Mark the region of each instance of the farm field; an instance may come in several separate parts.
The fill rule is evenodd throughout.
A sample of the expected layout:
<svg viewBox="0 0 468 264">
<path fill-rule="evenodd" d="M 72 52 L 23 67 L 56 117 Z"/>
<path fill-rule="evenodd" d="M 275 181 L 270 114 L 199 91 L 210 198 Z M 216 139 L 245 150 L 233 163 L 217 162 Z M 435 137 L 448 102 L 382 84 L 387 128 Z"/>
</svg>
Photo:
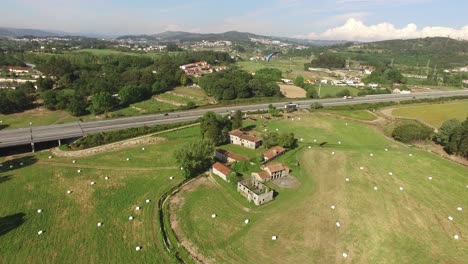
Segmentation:
<svg viewBox="0 0 468 264">
<path fill-rule="evenodd" d="M 49 159 L 50 151 L 41 152 L 34 155 L 19 157 L 10 160 L 0 159 L 4 166 L 0 168 L 0 242 L 1 246 L 0 263 L 172 263 L 176 262 L 172 255 L 168 254 L 163 245 L 157 210 L 157 201 L 162 194 L 183 180 L 172 154 L 177 147 L 198 135 L 199 131 L 194 127 L 165 135 L 169 139 L 155 145 L 138 146 L 133 148 L 77 159 L 76 164 L 72 163 L 72 158 L 53 157 Z M 143 246 L 141 253 L 135 250 L 135 246 Z M 98 222 L 104 223 L 101 227 L 96 226 Z M 142 211 L 134 210 L 141 205 Z M 45 232 L 41 235 L 36 234 L 40 230 Z M 133 216 L 135 220 L 129 221 L 129 216 Z M 146 203 L 145 199 L 151 199 L 150 203 Z M 37 213 L 37 209 L 42 209 L 42 213 Z M 67 194 L 67 190 L 71 190 L 72 194 Z M 9 164 L 15 166 L 10 169 Z"/>
<path fill-rule="evenodd" d="M 466 184 L 468 180 L 468 169 L 440 158 L 433 154 L 393 142 L 366 125 L 332 118 L 309 115 L 300 119 L 272 122 L 267 125 L 269 130 L 291 131 L 304 140 L 297 149 L 278 158 L 292 168 L 292 173 L 300 182 L 300 186 L 294 189 L 284 189 L 269 183 L 278 193 L 274 201 L 263 206 L 253 208 L 245 201 L 239 201 L 233 185 L 228 192 L 207 179 L 201 179 L 196 188 L 181 193 L 177 203 L 172 205 L 183 240 L 195 247 L 196 252 L 208 263 L 228 262 L 233 263 L 438 263 L 463 263 L 468 257 L 468 243 L 467 237 L 468 223 L 466 210 L 458 211 L 457 207 L 465 208 L 468 203 Z M 278 236 L 278 240 L 272 241 L 272 235 Z M 211 218 L 211 214 L 217 214 L 216 220 Z M 455 219 L 451 222 L 447 216 L 451 216 Z M 249 218 L 249 225 L 243 222 Z M 327 142 L 322 148 L 318 145 Z M 459 240 L 453 238 L 457 233 Z"/>
<path fill-rule="evenodd" d="M 377 119 L 377 116 L 366 110 L 351 110 L 353 111 L 345 110 L 323 110 L 323 112 L 329 113 L 342 116 L 348 117 L 361 120 L 368 121 L 372 121 Z"/>
<path fill-rule="evenodd" d="M 287 98 L 305 98 L 306 96 L 306 90 L 303 89 L 303 88 L 293 85 L 279 85 L 280 87 L 281 93 Z"/>
<path fill-rule="evenodd" d="M 468 116 L 468 101 L 464 100 L 465 101 L 458 101 L 445 103 L 421 105 L 405 107 L 397 108 L 394 109 L 391 114 L 395 116 L 414 118 L 419 119 L 426 123 L 427 123 L 436 128 L 440 127 L 443 122 L 449 119 L 455 118 L 464 121 Z"/>
</svg>

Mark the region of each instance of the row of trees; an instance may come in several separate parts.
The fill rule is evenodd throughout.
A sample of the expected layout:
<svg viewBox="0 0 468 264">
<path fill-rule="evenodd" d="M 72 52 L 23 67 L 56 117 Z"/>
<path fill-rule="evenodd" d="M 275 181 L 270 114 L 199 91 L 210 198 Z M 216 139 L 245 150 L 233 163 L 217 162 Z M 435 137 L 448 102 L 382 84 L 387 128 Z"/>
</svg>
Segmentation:
<svg viewBox="0 0 468 264">
<path fill-rule="evenodd" d="M 468 159 L 468 118 L 463 122 L 458 121 L 460 120 L 455 119 L 451 119 L 444 122 L 435 137 L 436 142 L 443 146 L 446 151 L 450 154 L 458 155 Z"/>
<path fill-rule="evenodd" d="M 300 87 L 306 90 L 306 97 L 309 98 L 319 98 L 319 96 L 316 90 L 314 85 L 307 83 L 305 83 L 305 80 L 303 76 L 300 75 L 295 78 L 294 83 L 295 85 Z"/>
<path fill-rule="evenodd" d="M 35 98 L 22 89 L 11 90 L 7 89 L 0 89 L 0 114 L 8 114 L 23 111 L 30 108 L 33 104 Z"/>
<path fill-rule="evenodd" d="M 311 61 L 310 63 L 306 63 L 304 66 L 305 70 L 308 70 L 309 67 L 328 68 L 344 68 L 346 65 L 346 61 L 344 58 L 337 54 L 331 53 L 322 53 Z"/>
<path fill-rule="evenodd" d="M 382 67 L 377 67 L 370 75 L 363 79 L 364 82 L 367 83 L 390 84 L 397 83 L 405 83 L 405 79 L 401 73 L 397 68 L 388 66 L 384 66 Z"/>
<path fill-rule="evenodd" d="M 432 128 L 426 126 L 422 124 L 416 123 L 411 123 L 409 124 L 405 124 L 398 126 L 394 129 L 392 133 L 392 137 L 397 140 L 405 143 L 409 143 L 417 141 L 427 140 L 432 138 L 433 132 Z"/>
<path fill-rule="evenodd" d="M 276 80 L 281 79 L 281 75 L 277 69 L 267 69 L 259 70 L 260 74 L 254 76 L 244 71 L 237 69 L 230 69 L 232 70 L 223 71 L 203 76 L 198 80 L 198 84 L 211 96 L 213 96 L 218 100 L 229 100 L 254 97 L 255 96 L 262 97 L 281 96 L 281 92 Z"/>
</svg>

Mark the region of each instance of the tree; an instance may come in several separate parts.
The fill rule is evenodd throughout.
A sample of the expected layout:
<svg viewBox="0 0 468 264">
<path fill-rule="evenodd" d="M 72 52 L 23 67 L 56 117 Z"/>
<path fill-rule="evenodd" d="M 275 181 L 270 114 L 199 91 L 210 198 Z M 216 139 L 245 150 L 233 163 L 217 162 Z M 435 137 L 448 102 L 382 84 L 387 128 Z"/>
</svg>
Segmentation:
<svg viewBox="0 0 468 264">
<path fill-rule="evenodd" d="M 278 145 L 279 145 L 285 148 L 292 148 L 294 147 L 296 143 L 296 139 L 295 138 L 294 133 L 284 133 L 280 135 L 278 139 Z"/>
<path fill-rule="evenodd" d="M 343 89 L 345 90 L 338 91 L 336 94 L 337 98 L 338 97 L 350 96 L 351 94 L 349 90 L 347 89 Z"/>
<path fill-rule="evenodd" d="M 454 131 L 456 129 L 461 126 L 461 122 L 459 120 L 455 119 L 451 119 L 444 122 L 436 135 L 436 141 L 443 146 L 445 146 L 449 143 L 450 137 Z"/>
<path fill-rule="evenodd" d="M 87 102 L 85 98 L 85 97 L 75 94 L 70 99 L 67 109 L 73 116 L 81 116 L 86 114 L 87 110 L 86 111 L 87 106 Z"/>
<path fill-rule="evenodd" d="M 43 92 L 40 95 L 43 100 L 43 103 L 46 108 L 50 110 L 57 110 L 56 105 L 57 107 L 57 98 L 56 91 L 52 90 L 47 90 Z"/>
<path fill-rule="evenodd" d="M 228 137 L 228 132 L 232 129 L 232 124 L 230 120 L 226 117 L 221 116 L 212 112 L 208 112 L 203 115 L 200 121 L 200 131 L 203 139 L 209 141 L 213 142 L 213 144 L 217 146 L 223 144 L 227 141 Z"/>
<path fill-rule="evenodd" d="M 237 110 L 232 118 L 232 128 L 235 129 L 242 128 L 242 112 L 239 110 Z"/>
<path fill-rule="evenodd" d="M 326 68 L 343 68 L 346 66 L 346 62 L 343 58 L 338 55 L 330 53 L 323 53 L 325 54 L 320 54 L 318 57 L 311 61 L 312 62 L 306 66 L 308 66 Z"/>
<path fill-rule="evenodd" d="M 199 140 L 188 144 L 183 146 L 175 151 L 174 155 L 186 178 L 191 178 L 207 170 L 211 163 L 212 159 L 214 155 L 214 145 L 212 142 L 204 140 Z"/>
<path fill-rule="evenodd" d="M 38 87 L 39 91 L 44 91 L 52 89 L 54 85 L 54 81 L 50 78 L 49 77 L 45 78 L 40 77 L 36 82 Z"/>
<path fill-rule="evenodd" d="M 432 128 L 426 126 L 421 124 L 405 124 L 397 127 L 396 127 L 392 133 L 392 137 L 397 140 L 406 143 L 410 143 L 414 141 L 418 141 L 430 139 L 432 135 L 433 131 Z"/>
<path fill-rule="evenodd" d="M 461 156 L 468 159 L 468 118 L 463 122 L 462 122 L 460 126 L 455 128 L 450 136 L 449 141 L 449 142 L 446 147 L 447 152 Z"/>
<path fill-rule="evenodd" d="M 279 134 L 276 132 L 269 132 L 265 134 L 264 134 L 262 138 L 263 138 L 263 144 L 265 147 L 266 148 L 270 148 L 279 144 Z"/>
<path fill-rule="evenodd" d="M 301 87 L 304 87 L 305 83 L 304 82 L 304 77 L 300 75 L 296 77 L 294 81 L 294 85 Z"/>
<path fill-rule="evenodd" d="M 106 92 L 101 92 L 96 94 L 92 97 L 91 104 L 89 108 L 90 112 L 94 114 L 100 114 L 105 113 L 113 109 L 117 104 L 115 99 L 110 93 Z"/>
<path fill-rule="evenodd" d="M 129 85 L 124 87 L 119 91 L 119 95 L 121 102 L 122 106 L 127 106 L 133 103 L 139 102 L 147 99 L 151 97 L 152 93 L 151 89 L 146 87 L 140 86 L 135 86 Z"/>
</svg>

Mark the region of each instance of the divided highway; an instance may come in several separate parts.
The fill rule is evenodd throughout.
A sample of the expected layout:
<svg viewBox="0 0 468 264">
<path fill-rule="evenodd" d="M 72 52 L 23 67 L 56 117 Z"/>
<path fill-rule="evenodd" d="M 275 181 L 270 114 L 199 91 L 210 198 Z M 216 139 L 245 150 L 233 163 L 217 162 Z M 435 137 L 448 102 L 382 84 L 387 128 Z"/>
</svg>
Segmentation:
<svg viewBox="0 0 468 264">
<path fill-rule="evenodd" d="M 226 114 L 232 111 L 240 110 L 243 111 L 255 111 L 268 109 L 268 104 L 253 105 L 225 107 L 192 110 L 188 111 L 172 112 L 168 114 L 158 114 L 124 118 L 101 120 L 103 121 L 78 122 L 54 125 L 33 127 L 14 129 L 5 129 L 0 131 L 0 148 L 31 144 L 50 141 L 67 139 L 80 137 L 88 134 L 114 130 L 118 130 L 135 127 L 150 126 L 196 120 L 209 110 L 221 114 Z M 459 96 L 468 96 L 468 90 L 462 90 L 458 91 L 418 93 L 412 94 L 395 94 L 377 95 L 362 97 L 357 97 L 353 99 L 329 99 L 294 101 L 301 108 L 309 108 L 311 104 L 318 102 L 326 107 L 331 106 L 398 101 Z M 273 103 L 272 105 L 278 108 L 284 107 L 285 103 Z"/>
</svg>

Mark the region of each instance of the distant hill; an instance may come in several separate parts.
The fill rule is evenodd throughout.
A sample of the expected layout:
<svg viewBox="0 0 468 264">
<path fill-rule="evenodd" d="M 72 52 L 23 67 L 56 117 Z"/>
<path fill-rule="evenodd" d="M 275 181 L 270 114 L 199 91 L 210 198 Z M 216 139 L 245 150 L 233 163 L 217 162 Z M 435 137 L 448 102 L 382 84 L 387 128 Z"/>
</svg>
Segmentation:
<svg viewBox="0 0 468 264">
<path fill-rule="evenodd" d="M 0 36 L 6 37 L 10 37 L 31 36 L 40 37 L 55 36 L 59 36 L 68 35 L 67 33 L 63 32 L 55 32 L 47 31 L 36 29 L 24 29 L 10 28 L 0 27 Z"/>
<path fill-rule="evenodd" d="M 156 40 L 168 42 L 189 41 L 196 41 L 209 40 L 211 41 L 224 40 L 236 42 L 248 41 L 252 38 L 264 38 L 271 39 L 271 37 L 263 36 L 250 33 L 244 32 L 231 31 L 223 33 L 194 33 L 178 31 L 168 31 L 160 33 L 151 35 L 130 35 L 122 36 L 116 39 L 140 39 L 144 38 L 150 40 Z"/>
<path fill-rule="evenodd" d="M 445 37 L 430 37 L 426 38 L 413 39 L 409 39 L 401 40 L 403 39 L 381 41 L 363 44 L 360 45 L 368 49 L 377 49 L 391 51 L 397 53 L 402 53 L 406 52 L 411 53 L 431 53 L 435 54 L 442 53 L 468 53 L 468 41 L 462 40 L 458 40 Z"/>
</svg>

